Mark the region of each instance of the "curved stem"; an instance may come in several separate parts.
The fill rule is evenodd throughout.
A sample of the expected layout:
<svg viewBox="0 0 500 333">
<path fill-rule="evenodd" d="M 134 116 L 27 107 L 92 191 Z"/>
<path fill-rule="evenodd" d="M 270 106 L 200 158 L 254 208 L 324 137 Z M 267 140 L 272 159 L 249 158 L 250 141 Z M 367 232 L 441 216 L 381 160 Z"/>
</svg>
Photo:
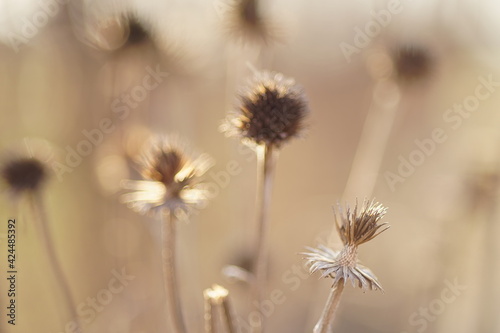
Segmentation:
<svg viewBox="0 0 500 333">
<path fill-rule="evenodd" d="M 337 285 L 333 287 L 330 293 L 322 314 L 318 322 L 314 328 L 313 333 L 327 333 L 334 319 L 336 311 L 340 302 L 341 296 L 344 289 L 344 280 L 340 279 L 337 284 Z"/>
<path fill-rule="evenodd" d="M 176 224 L 176 219 L 170 211 L 168 214 L 161 214 L 162 241 L 163 249 L 162 253 L 163 265 L 164 282 L 167 306 L 167 314 L 170 319 L 174 333 L 185 333 L 186 329 L 184 324 L 179 296 L 179 292 L 177 280 L 176 267 L 176 234 L 175 230 Z"/>
<path fill-rule="evenodd" d="M 277 158 L 277 150 L 271 146 L 263 145 L 258 148 L 258 183 L 260 188 L 257 193 L 257 234 L 254 257 L 254 268 L 255 278 L 254 293 L 255 299 L 260 305 L 267 286 L 268 250 L 269 209 L 270 207 L 273 179 L 274 171 Z M 261 319 L 260 328 L 256 331 L 264 332 L 264 318 L 260 314 Z"/>
<path fill-rule="evenodd" d="M 42 244 L 45 249 L 57 284 L 61 291 L 67 311 L 69 312 L 70 320 L 75 322 L 77 326 L 74 332 L 81 332 L 81 324 L 76 311 L 76 304 L 71 294 L 69 285 L 58 260 L 52 239 L 48 222 L 44 208 L 43 201 L 39 193 L 33 193 L 29 195 L 29 200 L 34 216 L 39 220 L 35 224 L 39 234 Z"/>
</svg>

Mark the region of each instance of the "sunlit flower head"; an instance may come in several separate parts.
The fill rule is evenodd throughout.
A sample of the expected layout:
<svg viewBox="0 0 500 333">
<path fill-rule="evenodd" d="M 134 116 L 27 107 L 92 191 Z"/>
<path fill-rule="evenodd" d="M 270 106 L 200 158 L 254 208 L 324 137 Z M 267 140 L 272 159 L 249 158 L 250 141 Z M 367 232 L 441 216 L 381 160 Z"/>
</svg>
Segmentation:
<svg viewBox="0 0 500 333">
<path fill-rule="evenodd" d="M 309 112 L 306 98 L 301 87 L 297 85 L 294 79 L 288 78 L 280 73 L 264 71 L 255 73 L 248 86 L 239 96 L 239 105 L 237 111 L 231 114 L 222 128 L 228 136 L 239 136 L 244 143 L 252 145 L 264 145 L 279 147 L 292 138 L 299 136 L 303 128 L 304 119 Z"/>
<path fill-rule="evenodd" d="M 185 146 L 177 138 L 158 136 L 147 142 L 138 163 L 142 180 L 126 180 L 122 182 L 123 188 L 133 191 L 122 196 L 121 200 L 134 210 L 142 214 L 167 212 L 184 219 L 192 209 L 202 208 L 208 199 L 208 194 L 201 178 L 213 163 L 206 153 L 192 159 L 186 152 Z"/>
<path fill-rule="evenodd" d="M 310 269 L 311 274 L 321 270 L 321 277 L 332 277 L 334 286 L 340 283 L 346 284 L 350 281 L 354 287 L 357 284 L 362 290 L 383 290 L 376 277 L 370 269 L 360 264 L 358 260 L 358 246 L 374 238 L 382 232 L 389 228 L 388 223 L 378 224 L 378 222 L 385 214 L 386 208 L 372 201 L 365 201 L 359 212 L 357 204 L 352 212 L 348 206 L 344 212 L 340 205 L 335 215 L 337 229 L 344 245 L 342 250 L 336 251 L 324 245 L 320 245 L 316 248 L 307 248 L 308 252 L 302 253 Z"/>
</svg>

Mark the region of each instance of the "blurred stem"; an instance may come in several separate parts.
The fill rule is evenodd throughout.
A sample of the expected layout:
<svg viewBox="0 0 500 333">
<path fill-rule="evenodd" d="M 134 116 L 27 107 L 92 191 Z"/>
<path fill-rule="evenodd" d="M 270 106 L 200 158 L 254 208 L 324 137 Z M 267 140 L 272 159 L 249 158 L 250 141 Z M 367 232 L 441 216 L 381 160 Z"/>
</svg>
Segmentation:
<svg viewBox="0 0 500 333">
<path fill-rule="evenodd" d="M 229 300 L 227 290 L 217 285 L 210 289 L 204 290 L 205 308 L 205 313 L 204 317 L 205 321 L 205 332 L 208 333 L 221 333 L 219 332 L 233 333 L 237 332 L 232 310 Z M 214 294 L 217 292 L 222 290 L 224 294 Z"/>
<path fill-rule="evenodd" d="M 172 212 L 171 212 L 161 214 L 162 241 L 163 249 L 162 253 L 163 261 L 163 269 L 167 307 L 167 314 L 170 319 L 174 333 L 185 333 L 186 331 L 185 325 L 183 319 L 181 305 L 179 297 L 179 292 L 177 280 L 176 261 L 176 219 Z"/>
<path fill-rule="evenodd" d="M 224 321 L 226 322 L 227 332 L 230 333 L 236 333 L 238 332 L 235 324 L 235 320 L 233 315 L 233 311 L 229 297 L 224 298 L 224 299 L 222 303 L 224 316 Z"/>
<path fill-rule="evenodd" d="M 35 223 L 42 245 L 45 249 L 58 287 L 64 299 L 65 307 L 69 313 L 70 319 L 76 323 L 75 331 L 81 332 L 82 328 L 79 318 L 76 311 L 76 304 L 72 296 L 67 280 L 64 276 L 63 271 L 58 260 L 51 235 L 50 229 L 41 194 L 37 192 L 29 194 L 29 201 L 33 214 L 37 220 Z"/>
<path fill-rule="evenodd" d="M 269 211 L 271 199 L 272 188 L 275 165 L 277 160 L 278 150 L 271 145 L 262 145 L 257 148 L 258 162 L 258 180 L 259 188 L 257 194 L 257 235 L 254 256 L 254 270 L 255 276 L 254 295 L 254 299 L 260 304 L 263 298 L 267 285 L 268 254 L 269 240 L 268 242 L 269 216 Z M 264 318 L 261 313 L 260 317 L 261 321 L 260 327 L 257 328 L 257 331 L 264 332 Z"/>
<path fill-rule="evenodd" d="M 216 324 L 216 312 L 214 307 L 212 304 L 212 300 L 209 298 L 205 298 L 205 312 L 204 316 L 205 324 L 205 332 L 208 333 L 217 333 Z"/>
<path fill-rule="evenodd" d="M 498 253 L 498 237 L 499 229 L 498 222 L 500 218 L 499 199 L 499 189 L 495 187 L 495 191 L 491 196 L 486 204 L 485 211 L 485 216 L 482 221 L 484 227 L 482 245 L 482 268 L 482 272 L 480 280 L 481 289 L 480 293 L 482 301 L 479 307 L 478 318 L 478 332 L 482 332 L 493 331 L 498 332 L 500 327 L 500 322 L 498 318 L 498 311 L 500 290 L 497 286 L 497 282 L 499 278 L 498 269 Z"/>
<path fill-rule="evenodd" d="M 336 311 L 339 305 L 342 293 L 344 289 L 344 280 L 340 279 L 336 285 L 332 288 L 322 314 L 318 322 L 314 328 L 313 333 L 327 333 L 334 319 Z"/>
<path fill-rule="evenodd" d="M 371 197 L 375 187 L 380 168 L 397 113 L 399 102 L 399 89 L 396 83 L 391 80 L 379 80 L 374 88 L 372 102 L 365 121 L 362 132 L 348 178 L 344 192 L 344 199 L 355 197 Z"/>
</svg>

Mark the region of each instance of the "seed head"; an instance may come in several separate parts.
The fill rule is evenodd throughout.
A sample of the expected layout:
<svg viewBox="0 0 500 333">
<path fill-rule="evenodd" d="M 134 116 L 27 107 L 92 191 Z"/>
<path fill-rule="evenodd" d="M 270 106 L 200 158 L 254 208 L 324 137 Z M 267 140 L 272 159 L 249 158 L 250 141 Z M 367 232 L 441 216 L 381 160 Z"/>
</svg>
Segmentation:
<svg viewBox="0 0 500 333">
<path fill-rule="evenodd" d="M 229 116 L 227 123 L 223 126 L 223 130 L 229 135 L 239 136 L 246 143 L 279 147 L 292 138 L 298 136 L 303 128 L 303 120 L 308 112 L 307 102 L 301 87 L 296 84 L 294 80 L 278 73 L 264 71 L 255 74 L 249 85 L 239 97 L 240 103 L 237 112 Z"/>
<path fill-rule="evenodd" d="M 128 37 L 126 43 L 126 45 L 131 45 L 129 46 L 136 45 L 141 44 L 141 43 L 150 39 L 149 33 L 148 32 L 145 28 L 143 24 L 136 18 L 132 16 L 128 18 L 127 22 L 128 28 Z"/>
<path fill-rule="evenodd" d="M 225 13 L 225 27 L 229 35 L 244 42 L 252 40 L 266 42 L 272 37 L 270 29 L 267 22 L 263 17 L 259 9 L 259 4 L 257 0 L 238 0 L 233 2 Z"/>
<path fill-rule="evenodd" d="M 342 281 L 345 285 L 349 280 L 354 287 L 357 283 L 360 288 L 364 290 L 383 290 L 377 279 L 370 269 L 358 263 L 357 252 L 358 246 L 374 238 L 382 232 L 389 228 L 388 223 L 378 224 L 378 221 L 385 215 L 386 209 L 380 204 L 365 200 L 363 206 L 358 213 L 357 203 L 352 213 L 348 206 L 344 214 L 340 204 L 335 214 L 336 226 L 344 246 L 341 251 L 335 251 L 321 244 L 318 248 L 307 248 L 309 252 L 302 253 L 310 267 L 310 272 L 322 271 L 322 277 L 329 277 L 333 279 L 334 286 Z"/>
<path fill-rule="evenodd" d="M 1 177 L 13 193 L 19 193 L 27 191 L 34 191 L 39 190 L 42 185 L 48 177 L 48 173 L 44 164 L 36 158 L 28 157 L 21 157 L 6 163 L 1 170 Z"/>
<path fill-rule="evenodd" d="M 336 226 L 338 232 L 344 245 L 347 246 L 358 246 L 374 238 L 381 233 L 389 228 L 387 223 L 378 224 L 379 220 L 386 214 L 387 209 L 380 204 L 373 201 L 365 200 L 359 212 L 357 202 L 352 212 L 350 206 L 347 206 L 345 212 L 339 203 L 338 206 L 338 210 L 334 211 Z"/>
<path fill-rule="evenodd" d="M 431 71 L 432 65 L 433 63 L 432 58 L 428 50 L 422 47 L 416 46 L 408 45 L 399 47 L 394 51 L 393 58 L 395 72 L 398 79 L 403 82 L 409 83 L 417 81 L 427 76 Z"/>
<path fill-rule="evenodd" d="M 207 199 L 207 193 L 201 178 L 211 165 L 211 160 L 206 154 L 193 158 L 186 154 L 182 146 L 176 138 L 156 137 L 147 143 L 143 153 L 138 162 L 141 175 L 144 179 L 139 181 L 127 180 L 123 181 L 123 188 L 135 191 L 122 196 L 122 201 L 132 209 L 140 213 L 155 213 L 163 211 L 168 211 L 180 218 L 185 218 L 192 208 L 201 208 Z"/>
</svg>

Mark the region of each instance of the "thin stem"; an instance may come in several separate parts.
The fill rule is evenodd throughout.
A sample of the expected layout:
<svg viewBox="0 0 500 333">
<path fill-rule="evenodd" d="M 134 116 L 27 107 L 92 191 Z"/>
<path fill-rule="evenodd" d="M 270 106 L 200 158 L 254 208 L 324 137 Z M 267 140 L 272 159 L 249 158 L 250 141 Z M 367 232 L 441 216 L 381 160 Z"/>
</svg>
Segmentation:
<svg viewBox="0 0 500 333">
<path fill-rule="evenodd" d="M 81 323 L 76 311 L 76 304 L 73 298 L 66 278 L 61 267 L 54 248 L 54 244 L 52 239 L 48 220 L 46 215 L 42 198 L 39 193 L 31 193 L 29 196 L 29 201 L 34 215 L 38 220 L 35 224 L 38 231 L 42 244 L 46 251 L 56 282 L 64 300 L 65 306 L 69 313 L 70 319 L 75 322 L 77 326 L 75 331 L 81 332 Z"/>
<path fill-rule="evenodd" d="M 341 296 L 344 289 L 344 280 L 340 279 L 334 288 L 333 287 L 330 293 L 322 314 L 318 322 L 314 328 L 313 333 L 327 333 L 334 319 L 336 311 L 340 302 Z"/>
<path fill-rule="evenodd" d="M 498 262 L 498 255 L 499 251 L 498 242 L 498 233 L 500 230 L 498 224 L 500 213 L 498 202 L 499 189 L 497 187 L 488 199 L 484 208 L 483 227 L 482 254 L 482 265 L 481 284 L 480 296 L 483 300 L 478 308 L 479 312 L 479 317 L 477 329 L 481 331 L 487 331 L 491 329 L 498 331 L 500 323 L 498 320 L 498 312 L 494 309 L 498 309 L 500 292 L 498 288 L 493 288 L 490 286 L 495 286 L 500 276 L 497 269 L 491 269 L 492 263 Z"/>
<path fill-rule="evenodd" d="M 181 306 L 180 302 L 176 271 L 176 234 L 175 230 L 176 224 L 176 219 L 173 214 L 170 212 L 165 214 L 161 214 L 162 241 L 163 249 L 162 253 L 163 261 L 163 269 L 167 307 L 167 314 L 170 319 L 174 333 L 185 333 L 186 331 L 185 325 L 183 319 Z"/>
<path fill-rule="evenodd" d="M 346 200 L 354 196 L 359 197 L 371 197 L 376 184 L 377 179 L 390 135 L 391 135 L 399 104 L 399 88 L 395 83 L 389 80 L 379 80 L 374 89 L 374 95 L 386 95 L 390 97 L 388 102 L 380 101 L 381 98 L 374 96 L 365 121 L 362 132 L 347 181 L 343 196 Z"/>
<path fill-rule="evenodd" d="M 204 301 L 205 307 L 205 312 L 204 316 L 205 324 L 205 332 L 208 333 L 215 333 L 217 332 L 215 324 L 216 319 L 216 315 L 215 310 L 212 304 L 212 300 L 210 298 L 206 297 L 205 298 L 205 303 Z"/>
<path fill-rule="evenodd" d="M 229 300 L 229 296 L 228 296 L 224 298 L 222 302 L 223 312 L 224 315 L 223 318 L 226 324 L 227 332 L 230 333 L 237 333 L 238 331 L 235 322 L 233 314 L 233 310 L 231 304 Z"/>
<path fill-rule="evenodd" d="M 260 187 L 257 193 L 257 234 L 254 258 L 254 265 L 255 279 L 254 292 L 255 300 L 260 304 L 263 298 L 267 285 L 268 253 L 268 247 L 269 211 L 271 199 L 272 188 L 274 171 L 277 158 L 277 151 L 274 147 L 266 145 L 258 146 L 258 183 Z M 264 317 L 260 315 L 261 322 L 257 331 L 264 332 Z"/>
</svg>

